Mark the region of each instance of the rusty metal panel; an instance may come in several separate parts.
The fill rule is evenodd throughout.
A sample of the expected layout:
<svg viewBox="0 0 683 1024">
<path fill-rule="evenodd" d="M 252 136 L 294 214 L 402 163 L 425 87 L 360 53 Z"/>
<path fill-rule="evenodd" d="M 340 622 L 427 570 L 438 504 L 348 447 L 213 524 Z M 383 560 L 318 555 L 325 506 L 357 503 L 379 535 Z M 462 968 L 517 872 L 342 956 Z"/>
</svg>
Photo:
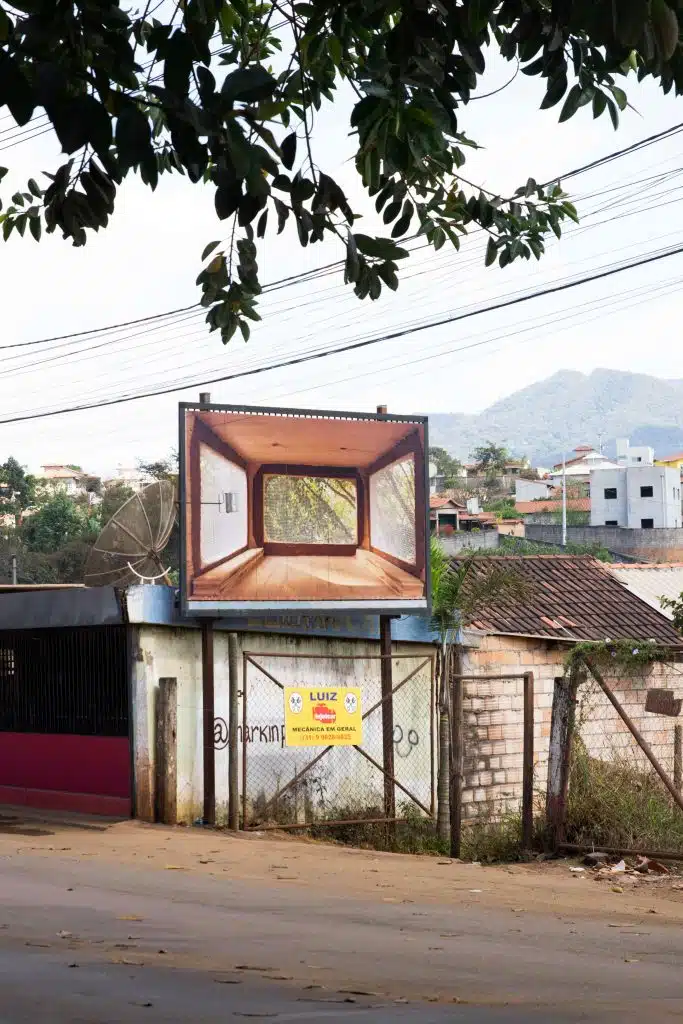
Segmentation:
<svg viewBox="0 0 683 1024">
<path fill-rule="evenodd" d="M 647 691 L 645 706 L 645 710 L 652 713 L 674 717 L 680 716 L 683 700 L 675 698 L 674 691 L 660 688 L 654 688 Z"/>
</svg>

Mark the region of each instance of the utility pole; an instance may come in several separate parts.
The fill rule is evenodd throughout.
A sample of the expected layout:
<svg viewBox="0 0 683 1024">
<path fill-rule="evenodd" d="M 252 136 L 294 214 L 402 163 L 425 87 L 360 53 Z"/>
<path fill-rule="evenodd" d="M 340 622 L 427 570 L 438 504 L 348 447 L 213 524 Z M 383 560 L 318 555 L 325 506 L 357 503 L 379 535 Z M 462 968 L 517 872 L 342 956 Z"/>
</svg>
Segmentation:
<svg viewBox="0 0 683 1024">
<path fill-rule="evenodd" d="M 566 547 L 567 539 L 567 496 L 566 473 L 566 457 L 564 452 L 563 454 L 563 464 L 562 487 L 562 547 Z"/>
<path fill-rule="evenodd" d="M 17 558 L 16 554 L 12 554 L 11 559 L 11 565 L 12 583 L 13 587 L 17 585 Z"/>
</svg>

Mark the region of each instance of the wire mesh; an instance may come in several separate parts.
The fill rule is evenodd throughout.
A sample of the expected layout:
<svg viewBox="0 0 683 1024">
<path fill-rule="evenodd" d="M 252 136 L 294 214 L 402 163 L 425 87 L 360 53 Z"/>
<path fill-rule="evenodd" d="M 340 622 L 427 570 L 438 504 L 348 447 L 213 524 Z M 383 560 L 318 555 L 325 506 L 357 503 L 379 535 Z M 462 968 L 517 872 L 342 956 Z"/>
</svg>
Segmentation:
<svg viewBox="0 0 683 1024">
<path fill-rule="evenodd" d="M 635 737 L 596 681 L 590 675 L 579 689 L 569 782 L 567 817 L 567 841 L 572 843 L 630 849 L 649 849 L 683 852 L 683 815 Z M 656 663 L 627 670 L 599 666 L 604 679 L 672 782 L 676 779 L 680 791 L 676 752 L 680 743 L 681 719 L 645 711 L 647 691 L 652 688 L 670 689 L 677 698 L 683 697 L 682 666 L 672 663 Z"/>
<path fill-rule="evenodd" d="M 335 822 L 379 822 L 386 820 L 384 798 L 381 657 L 310 657 L 257 654 L 244 656 L 246 710 L 238 732 L 243 756 L 243 814 L 245 827 L 329 827 Z M 397 817 L 430 819 L 434 812 L 435 782 L 433 657 L 422 655 L 393 656 L 393 754 Z M 286 746 L 283 686 L 320 687 L 322 679 L 327 689 L 333 685 L 360 687 L 363 718 L 363 732 L 361 748 L 350 746 L 296 748 Z"/>
<path fill-rule="evenodd" d="M 370 476 L 371 540 L 372 546 L 405 562 L 415 565 L 416 557 L 416 517 L 415 458 L 411 455 L 379 470 Z"/>
</svg>

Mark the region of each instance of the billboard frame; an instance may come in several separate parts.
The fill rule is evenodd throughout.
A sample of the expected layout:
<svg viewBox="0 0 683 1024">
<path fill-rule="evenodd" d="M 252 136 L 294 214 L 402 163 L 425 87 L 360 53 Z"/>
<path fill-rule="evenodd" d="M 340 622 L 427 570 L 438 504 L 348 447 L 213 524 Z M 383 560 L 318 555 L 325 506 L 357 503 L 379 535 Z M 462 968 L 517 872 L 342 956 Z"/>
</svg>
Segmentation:
<svg viewBox="0 0 683 1024">
<path fill-rule="evenodd" d="M 334 614 L 336 604 L 339 613 L 347 614 L 355 612 L 360 615 L 407 615 L 428 616 L 431 612 L 429 475 L 429 441 L 427 416 L 312 409 L 300 409 L 284 407 L 256 406 L 195 401 L 178 403 L 179 464 L 178 487 L 180 542 L 179 604 L 181 617 L 192 619 L 219 619 L 230 616 L 242 617 L 264 615 L 298 610 Z M 414 607 L 406 600 L 375 603 L 370 599 L 363 601 L 300 601 L 264 602 L 261 608 L 261 602 L 219 602 L 230 607 L 216 608 L 214 602 L 204 602 L 212 607 L 189 609 L 187 591 L 187 486 L 186 413 L 191 412 L 210 412 L 257 415 L 288 416 L 301 418 L 405 423 L 422 426 L 424 434 L 424 527 L 425 605 Z"/>
</svg>

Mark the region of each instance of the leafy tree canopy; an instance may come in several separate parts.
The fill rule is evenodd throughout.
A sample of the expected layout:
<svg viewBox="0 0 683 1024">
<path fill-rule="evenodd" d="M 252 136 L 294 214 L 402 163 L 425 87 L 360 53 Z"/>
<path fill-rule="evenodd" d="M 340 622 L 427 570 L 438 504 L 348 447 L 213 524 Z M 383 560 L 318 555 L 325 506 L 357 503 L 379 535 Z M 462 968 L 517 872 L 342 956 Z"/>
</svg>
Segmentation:
<svg viewBox="0 0 683 1024">
<path fill-rule="evenodd" d="M 35 496 L 35 478 L 27 474 L 24 468 L 14 457 L 10 456 L 0 467 L 0 508 L 20 515 L 24 510 L 32 504 Z"/>
<path fill-rule="evenodd" d="M 209 324 L 227 342 L 238 328 L 247 339 L 260 289 L 256 242 L 274 227 L 280 233 L 290 221 L 303 247 L 336 235 L 345 253 L 345 278 L 359 297 L 376 299 L 384 286 L 396 289 L 398 265 L 409 254 L 400 241 L 419 231 L 436 249 L 478 225 L 489 233 L 486 264 L 541 257 L 548 232 L 560 235 L 563 220 L 577 216 L 557 182 L 541 187 L 531 178 L 511 196 L 497 196 L 475 186 L 462 173 L 468 148 L 477 144 L 464 130 L 473 122 L 462 111 L 476 95 L 489 53 L 497 51 L 538 81 L 542 108 L 556 107 L 563 122 L 585 106 L 597 117 L 607 113 L 615 126 L 628 98 L 619 84 L 625 76 L 654 77 L 665 92 L 683 89 L 683 66 L 675 8 L 665 0 L 566 0 L 550 4 L 527 0 L 275 0 L 189 0 L 145 5 L 140 12 L 112 0 L 0 0 L 0 103 L 21 126 L 42 108 L 68 159 L 49 174 L 30 178 L 1 213 L 3 235 L 59 231 L 77 246 L 110 222 L 121 181 L 134 172 L 153 190 L 162 174 L 177 173 L 213 188 L 217 218 L 227 222 L 226 240 L 208 244 L 199 281 Z M 349 127 L 356 140 L 355 168 L 386 225 L 386 238 L 356 230 L 356 213 L 312 142 L 312 125 L 325 100 L 332 102 L 342 82 L 356 93 Z"/>
<path fill-rule="evenodd" d="M 510 455 L 506 447 L 498 445 L 491 441 L 489 441 L 484 445 L 477 447 L 471 455 L 475 460 L 478 468 L 488 474 L 499 473 L 503 473 L 507 464 L 510 459 Z"/>
<path fill-rule="evenodd" d="M 94 535 L 97 529 L 97 520 L 90 519 L 85 511 L 65 494 L 60 491 L 43 504 L 38 511 L 26 519 L 21 529 L 21 535 L 30 549 L 35 552 L 50 553 L 56 552 L 74 540 L 81 539 L 85 535 Z"/>
<path fill-rule="evenodd" d="M 97 506 L 97 510 L 101 525 L 104 526 L 109 520 L 121 507 L 124 503 L 134 495 L 134 490 L 126 484 L 122 482 L 116 482 L 105 488 L 102 497 L 101 503 Z"/>
<path fill-rule="evenodd" d="M 460 479 L 459 471 L 461 470 L 461 464 L 459 460 L 448 453 L 446 449 L 439 447 L 429 447 L 429 458 L 436 466 L 438 473 L 444 477 L 444 486 L 447 488 L 454 488 Z"/>
</svg>

